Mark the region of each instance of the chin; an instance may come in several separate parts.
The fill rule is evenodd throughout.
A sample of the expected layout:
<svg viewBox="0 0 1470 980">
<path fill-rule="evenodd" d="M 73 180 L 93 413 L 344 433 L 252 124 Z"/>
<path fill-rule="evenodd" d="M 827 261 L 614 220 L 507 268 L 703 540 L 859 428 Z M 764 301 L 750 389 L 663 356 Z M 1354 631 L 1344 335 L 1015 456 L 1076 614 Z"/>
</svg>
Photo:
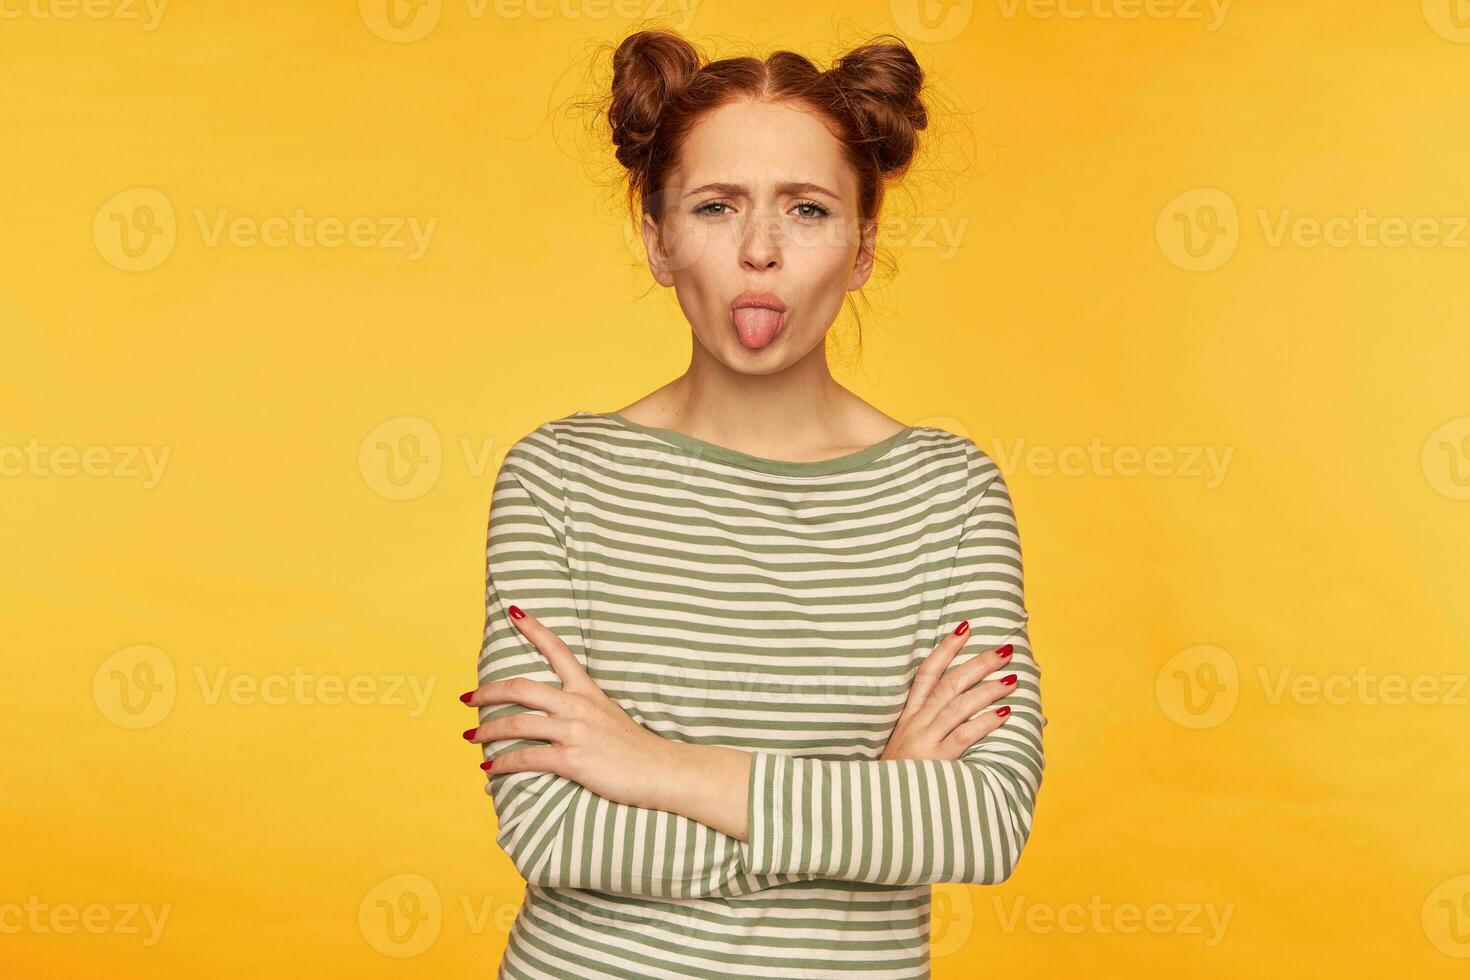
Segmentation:
<svg viewBox="0 0 1470 980">
<path fill-rule="evenodd" d="M 712 344 L 707 334 L 700 341 L 701 345 L 732 372 L 750 376 L 764 376 L 779 373 L 801 360 L 810 350 L 811 345 L 803 342 L 798 332 L 791 331 L 792 324 L 784 324 L 781 331 L 766 347 L 753 350 L 745 346 L 727 322 Z"/>
</svg>

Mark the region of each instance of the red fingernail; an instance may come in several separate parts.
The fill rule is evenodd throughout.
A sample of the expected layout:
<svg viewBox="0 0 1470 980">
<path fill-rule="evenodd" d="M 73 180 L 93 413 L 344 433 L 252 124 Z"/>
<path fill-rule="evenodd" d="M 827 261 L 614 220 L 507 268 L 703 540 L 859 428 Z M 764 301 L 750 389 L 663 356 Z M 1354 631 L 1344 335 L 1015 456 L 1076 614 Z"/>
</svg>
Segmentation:
<svg viewBox="0 0 1470 980">
<path fill-rule="evenodd" d="M 995 710 L 996 714 L 1001 717 L 1007 716 L 1011 711 L 1011 706 L 1003 706 Z"/>
<path fill-rule="evenodd" d="M 969 627 L 968 620 L 962 621 L 954 631 L 954 635 L 962 635 L 968 631 Z"/>
<path fill-rule="evenodd" d="M 1001 684 L 1012 685 L 1017 682 L 1017 675 L 1011 674 L 1000 679 Z"/>
<path fill-rule="evenodd" d="M 474 692 L 472 690 L 461 695 L 459 699 L 464 703 L 468 704 Z"/>
<path fill-rule="evenodd" d="M 1013 651 L 1013 645 L 1008 643 L 997 650 L 997 654 L 1002 658 L 1009 657 Z"/>
<path fill-rule="evenodd" d="M 463 737 L 467 740 L 471 740 L 477 731 L 477 728 L 472 728 L 467 730 L 463 733 Z"/>
<path fill-rule="evenodd" d="M 510 605 L 508 610 L 513 619 L 519 620 L 525 618 L 525 613 L 515 605 Z"/>
<path fill-rule="evenodd" d="M 493 765 L 493 760 L 487 760 L 480 765 L 480 768 L 487 771 L 491 769 Z"/>
</svg>

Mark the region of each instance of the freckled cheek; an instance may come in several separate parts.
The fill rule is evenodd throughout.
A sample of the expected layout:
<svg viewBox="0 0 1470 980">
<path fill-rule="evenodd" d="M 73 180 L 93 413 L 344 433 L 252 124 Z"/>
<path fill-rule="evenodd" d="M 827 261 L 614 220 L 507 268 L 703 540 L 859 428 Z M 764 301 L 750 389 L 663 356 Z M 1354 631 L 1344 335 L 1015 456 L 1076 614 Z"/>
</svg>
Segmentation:
<svg viewBox="0 0 1470 980">
<path fill-rule="evenodd" d="M 804 238 L 789 245 L 785 252 L 787 271 L 790 277 L 802 284 L 802 292 L 809 294 L 845 289 L 856 255 L 855 247 L 836 233 L 806 232 Z"/>
<path fill-rule="evenodd" d="M 718 230 L 699 229 L 682 238 L 680 255 L 684 265 L 675 271 L 682 281 L 682 288 L 699 310 L 705 311 L 707 317 L 723 318 L 727 295 L 738 290 L 739 245 L 733 237 Z"/>
<path fill-rule="evenodd" d="M 735 248 L 735 244 L 729 236 L 699 225 L 673 226 L 665 233 L 663 244 L 666 259 L 673 274 L 696 275 L 703 269 L 712 268 L 722 261 L 727 261 Z"/>
<path fill-rule="evenodd" d="M 849 224 L 829 217 L 829 219 L 801 226 L 792 233 L 791 241 L 813 257 L 815 263 L 827 265 L 846 265 L 851 263 L 856 254 L 859 241 L 857 230 Z"/>
<path fill-rule="evenodd" d="M 800 223 L 790 226 L 785 239 L 789 248 L 815 257 L 846 253 L 851 246 L 852 232 L 840 222 L 830 219 Z"/>
</svg>

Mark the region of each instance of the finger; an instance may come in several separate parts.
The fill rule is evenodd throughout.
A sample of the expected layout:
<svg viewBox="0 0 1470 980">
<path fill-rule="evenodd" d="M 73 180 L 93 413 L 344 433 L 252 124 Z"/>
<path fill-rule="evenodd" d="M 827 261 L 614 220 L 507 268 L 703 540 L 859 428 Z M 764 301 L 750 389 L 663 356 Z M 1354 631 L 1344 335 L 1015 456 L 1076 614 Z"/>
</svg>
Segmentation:
<svg viewBox="0 0 1470 980">
<path fill-rule="evenodd" d="M 927 700 L 914 715 L 914 721 L 920 724 L 931 724 L 940 711 L 948 704 L 975 685 L 984 677 L 1009 660 L 1015 647 L 1008 643 L 997 649 L 977 653 L 960 665 L 947 670 L 931 690 Z"/>
<path fill-rule="evenodd" d="M 979 682 L 998 668 L 1009 663 L 1014 653 L 1014 644 L 1006 643 L 999 648 L 979 653 L 965 662 L 949 670 L 943 680 L 949 687 L 952 697 L 975 686 Z"/>
<path fill-rule="evenodd" d="M 1011 673 L 999 679 L 981 683 L 951 700 L 937 713 L 932 723 L 942 731 L 950 729 L 967 720 L 983 709 L 1014 692 L 1018 675 Z"/>
<path fill-rule="evenodd" d="M 466 740 L 479 744 L 510 739 L 535 739 L 561 743 L 566 739 L 566 721 L 528 712 L 522 712 L 485 723 L 464 733 Z"/>
<path fill-rule="evenodd" d="M 562 682 L 564 689 L 581 689 L 586 684 L 592 684 L 591 680 L 580 662 L 565 643 L 553 632 L 532 615 L 525 612 L 514 604 L 508 607 L 512 624 L 530 641 L 548 662 Z"/>
<path fill-rule="evenodd" d="M 513 772 L 530 771 L 537 771 L 559 773 L 562 757 L 561 749 L 549 746 L 533 746 L 502 754 L 491 760 L 490 772 L 496 775 Z"/>
<path fill-rule="evenodd" d="M 551 714 L 560 713 L 566 708 L 570 698 L 564 691 L 527 677 L 517 677 L 488 683 L 468 693 L 470 699 L 464 703 L 477 707 L 495 704 L 516 703 Z"/>
<path fill-rule="evenodd" d="M 905 708 L 905 713 L 912 712 L 916 714 L 927 705 L 935 687 L 943 676 L 947 667 L 971 635 L 967 620 L 960 623 L 952 632 L 945 636 L 925 658 L 916 672 Z"/>
<path fill-rule="evenodd" d="M 994 710 L 985 712 L 979 716 L 957 727 L 941 744 L 941 750 L 957 758 L 974 744 L 1003 725 L 1010 712 L 1009 706 L 1003 706 Z"/>
</svg>

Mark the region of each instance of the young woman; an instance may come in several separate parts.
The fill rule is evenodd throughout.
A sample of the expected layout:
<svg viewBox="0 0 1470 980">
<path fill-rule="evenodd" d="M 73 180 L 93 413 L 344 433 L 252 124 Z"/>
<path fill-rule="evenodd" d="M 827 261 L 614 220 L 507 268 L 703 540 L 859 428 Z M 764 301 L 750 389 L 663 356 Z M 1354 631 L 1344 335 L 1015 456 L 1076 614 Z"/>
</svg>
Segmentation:
<svg viewBox="0 0 1470 980">
<path fill-rule="evenodd" d="M 1043 767 L 1040 677 L 1027 635 L 1020 549 L 1010 496 L 996 464 L 970 440 L 934 427 L 904 427 L 838 384 L 829 373 L 824 341 L 846 295 L 868 280 L 884 184 L 905 172 L 926 122 L 920 66 L 897 38 L 858 47 L 824 72 L 793 52 L 704 63 L 690 43 L 668 32 L 638 32 L 617 48 L 608 118 L 630 184 L 655 280 L 674 291 L 693 332 L 693 357 L 685 374 L 617 412 L 579 412 L 545 423 L 511 447 L 494 485 L 487 545 L 487 619 L 476 689 L 462 696 L 481 719 L 464 737 L 482 746 L 502 846 L 528 884 L 500 969 L 500 977 L 928 977 L 931 883 L 996 884 L 1012 874 L 1028 836 Z M 942 364 L 941 383 L 971 386 L 971 377 Z"/>
</svg>

